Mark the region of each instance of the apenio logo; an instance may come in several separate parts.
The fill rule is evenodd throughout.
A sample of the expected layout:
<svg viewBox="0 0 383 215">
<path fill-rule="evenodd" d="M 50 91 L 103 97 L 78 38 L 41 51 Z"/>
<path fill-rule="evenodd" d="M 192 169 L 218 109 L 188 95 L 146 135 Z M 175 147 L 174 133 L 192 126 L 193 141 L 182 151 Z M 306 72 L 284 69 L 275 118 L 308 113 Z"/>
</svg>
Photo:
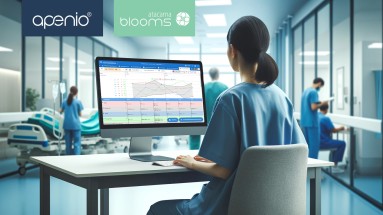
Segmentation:
<svg viewBox="0 0 383 215">
<path fill-rule="evenodd" d="M 66 27 L 67 25 L 75 27 L 76 26 L 80 26 L 84 27 L 88 25 L 90 20 L 89 19 L 93 13 L 89 12 L 85 15 L 78 16 L 78 15 L 77 11 L 75 16 L 69 15 L 68 15 L 64 17 L 60 15 L 52 16 L 53 15 L 48 15 L 44 17 L 37 15 L 33 17 L 32 21 L 35 26 L 40 26 L 44 28 L 45 30 L 47 27 L 54 26 L 62 26 Z"/>
<path fill-rule="evenodd" d="M 103 36 L 103 12 L 102 8 L 103 4 L 103 0 L 64 0 L 66 1 L 58 0 L 22 0 L 22 31 L 24 36 Z"/>
</svg>

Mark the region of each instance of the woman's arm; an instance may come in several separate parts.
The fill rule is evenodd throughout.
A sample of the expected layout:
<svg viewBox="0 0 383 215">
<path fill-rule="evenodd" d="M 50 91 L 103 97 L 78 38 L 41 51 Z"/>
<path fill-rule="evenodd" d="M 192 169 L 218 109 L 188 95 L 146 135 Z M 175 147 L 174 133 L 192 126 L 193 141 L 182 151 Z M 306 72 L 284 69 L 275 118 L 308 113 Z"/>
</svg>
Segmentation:
<svg viewBox="0 0 383 215">
<path fill-rule="evenodd" d="M 199 156 L 197 156 L 194 158 L 189 155 L 183 156 L 185 155 L 179 155 L 173 162 L 174 164 L 183 166 L 190 169 L 198 171 L 207 175 L 208 175 L 226 180 L 230 175 L 232 171 L 219 165 L 209 160 L 203 158 Z"/>
<path fill-rule="evenodd" d="M 340 126 L 342 127 L 335 128 L 331 131 L 334 133 L 335 133 L 339 132 L 346 129 L 345 128 L 344 126 Z"/>
</svg>

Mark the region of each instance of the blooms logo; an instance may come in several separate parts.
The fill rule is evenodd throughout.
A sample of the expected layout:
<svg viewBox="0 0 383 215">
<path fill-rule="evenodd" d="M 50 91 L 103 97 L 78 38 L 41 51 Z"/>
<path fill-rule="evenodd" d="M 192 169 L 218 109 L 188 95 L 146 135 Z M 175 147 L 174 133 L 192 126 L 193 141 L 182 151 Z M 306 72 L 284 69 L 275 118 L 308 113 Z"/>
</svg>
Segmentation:
<svg viewBox="0 0 383 215">
<path fill-rule="evenodd" d="M 103 36 L 103 0 L 64 0 L 66 1 L 58 0 L 22 0 L 22 32 L 24 36 Z"/>
<path fill-rule="evenodd" d="M 114 32 L 120 36 L 195 36 L 195 4 L 194 0 L 146 0 L 135 1 L 119 0 L 115 0 L 114 5 Z"/>
<path fill-rule="evenodd" d="M 190 21 L 190 17 L 189 14 L 188 14 L 184 12 L 181 12 L 177 14 L 176 19 L 177 24 L 181 26 L 186 26 L 188 25 Z"/>
</svg>

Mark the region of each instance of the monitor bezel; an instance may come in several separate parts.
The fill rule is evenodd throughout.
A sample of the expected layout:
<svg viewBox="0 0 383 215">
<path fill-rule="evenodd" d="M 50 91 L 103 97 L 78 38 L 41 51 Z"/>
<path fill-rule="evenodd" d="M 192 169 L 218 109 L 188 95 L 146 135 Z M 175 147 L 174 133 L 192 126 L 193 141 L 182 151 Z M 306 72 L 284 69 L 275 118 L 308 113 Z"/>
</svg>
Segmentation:
<svg viewBox="0 0 383 215">
<path fill-rule="evenodd" d="M 201 61 L 185 60 L 178 60 L 156 59 L 134 58 L 108 57 L 96 57 L 95 59 L 96 77 L 97 97 L 99 116 L 99 121 L 100 129 L 114 129 L 139 128 L 137 129 L 144 128 L 164 128 L 187 127 L 207 127 L 207 118 L 205 98 L 204 88 L 203 71 L 203 66 Z M 101 94 L 101 86 L 100 79 L 99 62 L 102 60 L 120 61 L 141 62 L 166 63 L 189 64 L 200 64 L 200 73 L 202 92 L 203 106 L 204 118 L 204 122 L 196 123 L 164 123 L 142 124 L 104 124 L 103 119 L 102 99 Z"/>
</svg>

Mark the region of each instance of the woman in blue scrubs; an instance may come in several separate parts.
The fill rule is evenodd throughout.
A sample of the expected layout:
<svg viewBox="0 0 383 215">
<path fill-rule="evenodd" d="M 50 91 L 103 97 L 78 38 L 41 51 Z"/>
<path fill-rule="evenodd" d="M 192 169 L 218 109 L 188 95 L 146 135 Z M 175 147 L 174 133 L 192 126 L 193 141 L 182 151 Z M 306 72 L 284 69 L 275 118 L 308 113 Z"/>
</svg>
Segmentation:
<svg viewBox="0 0 383 215">
<path fill-rule="evenodd" d="M 64 119 L 63 126 L 65 133 L 64 137 L 66 145 L 66 155 L 81 155 L 81 123 L 79 118 L 83 109 L 83 105 L 79 100 L 75 98 L 78 93 L 77 87 L 73 86 L 70 88 L 70 92 L 66 100 L 62 104 L 60 112 L 64 112 Z"/>
<path fill-rule="evenodd" d="M 171 200 L 161 201 L 152 205 L 148 211 L 148 215 L 166 215 L 177 214 L 188 215 L 194 214 L 223 215 L 227 213 L 231 190 L 235 176 L 236 170 L 242 154 L 246 148 L 256 145 L 276 145 L 302 143 L 306 144 L 304 137 L 293 115 L 293 106 L 283 91 L 273 84 L 278 75 L 278 69 L 276 63 L 266 52 L 269 45 L 269 33 L 264 23 L 259 19 L 253 16 L 246 16 L 239 19 L 231 26 L 227 35 L 228 46 L 227 55 L 233 70 L 240 73 L 242 82 L 221 94 L 214 106 L 212 117 L 199 152 L 197 156 L 193 157 L 186 155 L 179 155 L 173 163 L 204 173 L 210 177 L 210 182 L 204 185 L 199 194 L 195 194 L 191 199 Z"/>
</svg>

